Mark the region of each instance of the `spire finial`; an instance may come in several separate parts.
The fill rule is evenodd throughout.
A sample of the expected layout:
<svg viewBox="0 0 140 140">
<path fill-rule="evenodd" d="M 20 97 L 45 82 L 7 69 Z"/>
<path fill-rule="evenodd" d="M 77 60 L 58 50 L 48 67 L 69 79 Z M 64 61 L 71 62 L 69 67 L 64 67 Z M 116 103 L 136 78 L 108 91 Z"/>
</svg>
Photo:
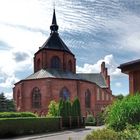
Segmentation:
<svg viewBox="0 0 140 140">
<path fill-rule="evenodd" d="M 57 32 L 58 31 L 58 27 L 56 19 L 55 8 L 55 3 L 54 3 L 53 16 L 52 21 L 52 25 L 50 26 L 51 32 L 52 33 L 53 32 Z"/>
<path fill-rule="evenodd" d="M 55 9 L 55 0 L 53 3 L 53 9 Z"/>
</svg>

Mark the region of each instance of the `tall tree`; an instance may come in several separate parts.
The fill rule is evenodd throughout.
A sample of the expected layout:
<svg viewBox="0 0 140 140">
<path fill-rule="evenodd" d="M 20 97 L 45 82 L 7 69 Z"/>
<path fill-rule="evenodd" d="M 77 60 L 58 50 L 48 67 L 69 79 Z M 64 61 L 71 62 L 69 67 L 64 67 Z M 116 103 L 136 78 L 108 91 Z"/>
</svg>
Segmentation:
<svg viewBox="0 0 140 140">
<path fill-rule="evenodd" d="M 73 102 L 72 107 L 72 116 L 81 116 L 81 111 L 80 102 L 78 98 L 79 97 L 76 97 Z"/>
<path fill-rule="evenodd" d="M 7 100 L 5 96 L 4 97 L 4 93 L 1 93 L 0 96 L 0 112 L 8 111 L 7 110 Z"/>
<path fill-rule="evenodd" d="M 0 96 L 0 112 L 6 112 L 11 111 L 15 111 L 15 107 L 13 99 L 7 99 L 4 95 L 4 93 L 1 93 Z"/>
</svg>

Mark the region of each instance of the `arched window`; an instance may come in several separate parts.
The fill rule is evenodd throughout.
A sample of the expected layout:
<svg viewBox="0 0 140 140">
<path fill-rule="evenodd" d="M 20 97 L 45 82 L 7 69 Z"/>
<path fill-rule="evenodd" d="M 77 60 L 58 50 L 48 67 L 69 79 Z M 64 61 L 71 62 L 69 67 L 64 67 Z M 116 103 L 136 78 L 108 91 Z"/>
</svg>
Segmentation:
<svg viewBox="0 0 140 140">
<path fill-rule="evenodd" d="M 86 108 L 90 108 L 91 106 L 91 94 L 89 90 L 88 89 L 85 93 L 85 104 Z"/>
<path fill-rule="evenodd" d="M 100 90 L 101 89 L 97 88 L 97 91 L 96 98 L 98 102 L 100 99 Z"/>
<path fill-rule="evenodd" d="M 70 95 L 69 90 L 65 87 L 61 90 L 60 94 L 60 98 L 64 100 L 66 100 L 70 99 Z"/>
<path fill-rule="evenodd" d="M 69 60 L 68 65 L 68 70 L 71 71 L 72 71 L 72 64 L 71 60 Z"/>
<path fill-rule="evenodd" d="M 41 96 L 39 88 L 35 87 L 33 90 L 32 95 L 32 104 L 33 108 L 40 108 L 41 106 Z"/>
<path fill-rule="evenodd" d="M 102 96 L 102 100 L 105 100 L 105 94 L 102 90 L 101 94 Z"/>
<path fill-rule="evenodd" d="M 109 96 L 107 92 L 106 94 L 106 100 L 108 101 L 109 100 Z"/>
<path fill-rule="evenodd" d="M 56 69 L 60 69 L 61 62 L 60 61 L 59 57 L 55 56 L 51 59 L 51 68 Z"/>
<path fill-rule="evenodd" d="M 37 59 L 37 70 L 40 70 L 41 68 L 41 66 L 40 59 Z"/>
</svg>

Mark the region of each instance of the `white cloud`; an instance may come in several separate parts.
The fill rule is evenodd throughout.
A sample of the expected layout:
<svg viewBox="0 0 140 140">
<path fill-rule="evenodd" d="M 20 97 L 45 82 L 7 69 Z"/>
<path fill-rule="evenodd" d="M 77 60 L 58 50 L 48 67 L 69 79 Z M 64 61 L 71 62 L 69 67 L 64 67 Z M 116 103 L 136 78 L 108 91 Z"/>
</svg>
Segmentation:
<svg viewBox="0 0 140 140">
<path fill-rule="evenodd" d="M 20 80 L 16 78 L 15 75 L 11 75 L 13 76 L 5 76 L 5 80 L 1 83 L 0 82 L 0 87 L 7 88 L 12 88 L 15 82 L 16 84 L 16 82 Z"/>
<path fill-rule="evenodd" d="M 108 20 L 105 26 L 108 30 L 108 31 L 112 31 L 115 35 L 116 33 L 116 38 L 115 43 L 117 40 L 118 45 L 118 49 L 120 49 L 124 51 L 128 51 L 136 53 L 139 51 L 140 51 L 140 27 L 139 29 L 140 25 L 140 17 L 137 15 L 136 15 L 133 13 L 126 11 L 128 12 L 124 12 L 122 17 L 118 19 L 112 19 Z"/>
<path fill-rule="evenodd" d="M 7 92 L 9 93 L 4 93 L 5 97 L 8 99 L 12 99 L 13 97 L 13 93 L 11 92 Z"/>
<path fill-rule="evenodd" d="M 121 88 L 122 87 L 122 83 L 120 82 L 116 82 L 115 85 L 116 87 Z"/>
<path fill-rule="evenodd" d="M 21 71 L 23 71 L 23 69 L 29 68 L 27 69 L 31 68 L 32 64 L 32 59 L 29 57 L 21 62 L 19 63 L 17 63 L 14 57 L 14 53 L 12 51 L 8 51 L 2 50 L 0 52 L 0 75 L 1 79 L 0 77 L 1 80 L 0 87 L 7 88 L 12 88 L 14 83 L 20 80 L 16 77 L 16 72 Z"/>
<path fill-rule="evenodd" d="M 78 66 L 76 67 L 77 71 L 77 73 L 99 73 L 101 70 L 101 63 L 104 61 L 106 63 L 106 67 L 108 68 L 109 73 L 111 76 L 111 78 L 114 77 L 120 76 L 121 75 L 121 71 L 117 68 L 118 66 L 118 64 L 116 63 L 112 54 L 108 55 L 107 55 L 102 59 L 97 61 L 97 63 L 93 64 L 86 64 L 88 63 L 84 64 L 84 66 L 82 67 Z"/>
</svg>

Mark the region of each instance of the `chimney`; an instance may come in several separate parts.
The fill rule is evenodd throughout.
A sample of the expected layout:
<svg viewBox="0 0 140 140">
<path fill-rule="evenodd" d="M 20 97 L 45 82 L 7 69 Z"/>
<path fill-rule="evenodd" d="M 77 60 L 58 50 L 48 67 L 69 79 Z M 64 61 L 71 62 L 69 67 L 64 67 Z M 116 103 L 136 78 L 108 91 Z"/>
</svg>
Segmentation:
<svg viewBox="0 0 140 140">
<path fill-rule="evenodd" d="M 104 77 L 107 78 L 108 74 L 108 70 L 109 69 L 105 68 L 104 73 Z"/>
<path fill-rule="evenodd" d="M 101 67 L 101 73 L 105 80 L 106 84 L 108 87 L 109 90 L 110 88 L 110 76 L 108 74 L 108 70 L 105 66 L 105 62 L 102 62 Z"/>
<path fill-rule="evenodd" d="M 105 62 L 102 62 L 101 67 L 101 72 L 103 75 L 105 68 Z"/>
</svg>

